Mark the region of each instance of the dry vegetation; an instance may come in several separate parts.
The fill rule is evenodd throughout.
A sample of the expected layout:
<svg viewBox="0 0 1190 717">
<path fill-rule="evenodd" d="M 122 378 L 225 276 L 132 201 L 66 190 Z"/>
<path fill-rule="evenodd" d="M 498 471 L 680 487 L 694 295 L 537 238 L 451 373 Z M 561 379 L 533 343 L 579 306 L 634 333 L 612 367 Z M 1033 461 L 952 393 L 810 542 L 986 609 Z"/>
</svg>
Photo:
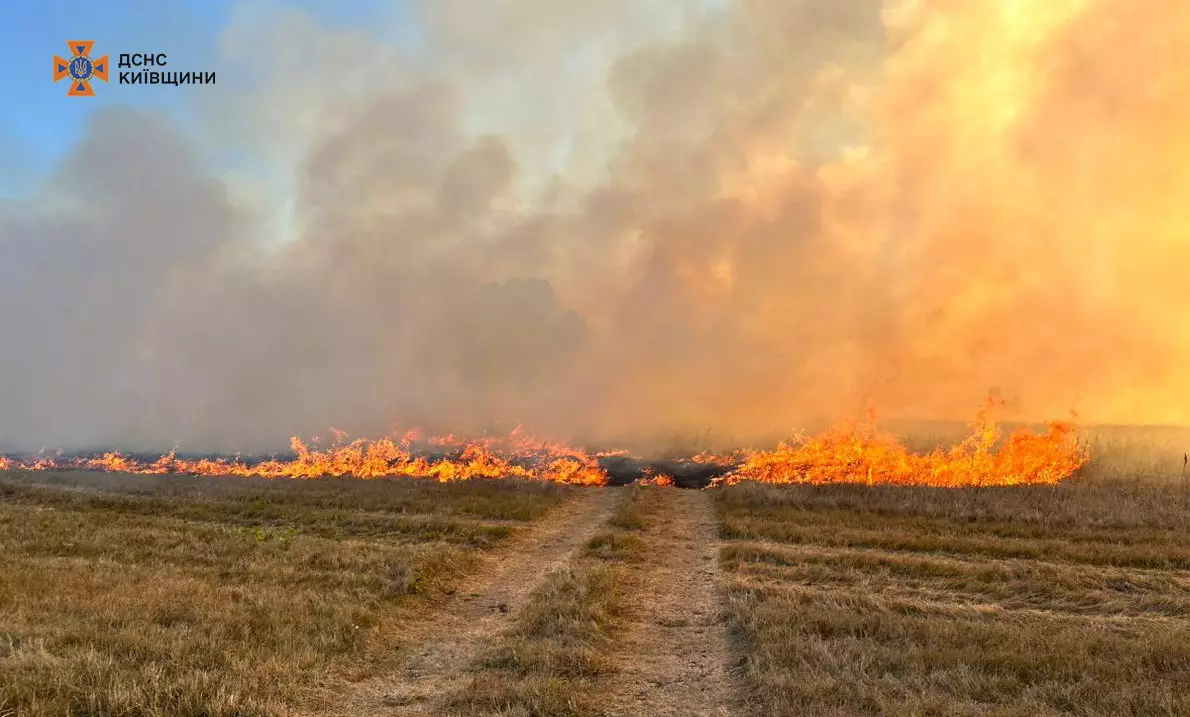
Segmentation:
<svg viewBox="0 0 1190 717">
<path fill-rule="evenodd" d="M 638 534 L 656 509 L 657 488 L 633 487 L 604 530 L 591 538 L 583 551 L 565 568 L 550 575 L 516 616 L 514 626 L 492 649 L 479 656 L 474 666 L 475 677 L 462 692 L 449 700 L 447 713 L 460 716 L 561 717 L 599 714 L 599 688 L 615 675 L 617 639 L 633 615 L 631 597 L 637 582 L 634 570 L 647 546 Z"/>
<path fill-rule="evenodd" d="M 718 689 L 706 713 L 728 707 L 742 715 L 1028 715 L 1190 715 L 1190 491 L 1173 444 L 1156 446 L 1100 435 L 1100 459 L 1075 480 L 1055 486 L 955 489 L 744 484 L 702 493 L 719 514 L 721 575 L 697 576 L 708 595 L 719 594 L 731 650 L 732 689 Z M 565 501 L 577 490 L 541 483 L 482 481 L 446 485 L 416 480 L 275 481 L 154 476 L 0 473 L 0 717 L 264 717 L 320 705 L 344 685 L 391 672 L 418 632 L 407 627 L 462 596 L 452 593 L 491 550 Z M 528 599 L 510 606 L 511 627 L 486 649 L 470 652 L 470 673 L 433 700 L 442 714 L 475 717 L 588 716 L 609 710 L 608 699 L 643 660 L 637 633 L 653 605 L 644 597 L 659 561 L 656 527 L 673 517 L 672 489 L 627 488 L 617 510 L 565 567 L 546 576 Z M 684 622 L 667 612 L 654 627 Z"/>
<path fill-rule="evenodd" d="M 400 623 L 434 607 L 477 562 L 477 556 L 566 499 L 570 491 L 553 485 L 484 481 L 445 485 L 422 481 L 269 481 L 76 474 L 0 476 L 0 715 L 98 717 L 239 717 L 276 714 L 314 694 L 318 687 L 377 669 L 402 649 Z"/>
<path fill-rule="evenodd" d="M 960 489 L 770 486 L 743 485 L 718 492 L 729 623 L 751 715 L 1190 715 L 1190 495 L 1177 480 L 1104 479 L 1091 472 L 1079 479 L 1054 487 Z"/>
</svg>

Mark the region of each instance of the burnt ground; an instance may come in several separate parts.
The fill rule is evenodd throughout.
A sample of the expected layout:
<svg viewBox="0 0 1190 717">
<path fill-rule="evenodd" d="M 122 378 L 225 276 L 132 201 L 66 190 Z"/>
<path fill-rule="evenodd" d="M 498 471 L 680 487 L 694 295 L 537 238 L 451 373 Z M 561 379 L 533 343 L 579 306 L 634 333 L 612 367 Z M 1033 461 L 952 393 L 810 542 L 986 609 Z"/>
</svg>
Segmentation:
<svg viewBox="0 0 1190 717">
<path fill-rule="evenodd" d="M 676 486 L 682 488 L 699 489 L 707 487 L 715 478 L 725 475 L 733 469 L 733 465 L 701 463 L 677 460 L 653 460 L 624 456 L 600 457 L 599 463 L 609 475 L 609 485 L 619 486 L 626 485 L 652 474 L 664 474 L 672 477 Z"/>
</svg>

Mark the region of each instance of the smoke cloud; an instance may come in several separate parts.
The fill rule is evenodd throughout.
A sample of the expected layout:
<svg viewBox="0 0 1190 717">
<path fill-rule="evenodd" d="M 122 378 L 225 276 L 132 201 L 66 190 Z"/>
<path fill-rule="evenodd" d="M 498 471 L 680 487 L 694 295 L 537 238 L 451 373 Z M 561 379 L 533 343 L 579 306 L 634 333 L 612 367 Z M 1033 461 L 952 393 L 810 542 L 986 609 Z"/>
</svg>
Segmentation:
<svg viewBox="0 0 1190 717">
<path fill-rule="evenodd" d="M 129 108 L 100 111 L 47 185 L 0 206 L 0 446 L 270 450 L 333 425 L 360 436 L 419 426 L 468 433 L 517 425 L 541 435 L 584 441 L 641 439 L 698 428 L 746 441 L 873 403 L 888 415 L 964 419 L 991 389 L 1007 397 L 1021 419 L 1063 416 L 1073 405 L 1085 421 L 1158 423 L 1190 421 L 1190 284 L 1184 268 L 1190 245 L 1185 203 L 1190 177 L 1190 5 L 1159 0 L 726 0 L 711 3 L 513 0 L 486 2 L 416 2 L 417 39 L 321 28 L 308 15 L 266 3 L 243 3 L 222 36 L 219 95 L 195 105 L 198 128 L 180 129 L 163 116 Z M 232 169 L 211 161 L 229 152 L 250 158 Z"/>
</svg>

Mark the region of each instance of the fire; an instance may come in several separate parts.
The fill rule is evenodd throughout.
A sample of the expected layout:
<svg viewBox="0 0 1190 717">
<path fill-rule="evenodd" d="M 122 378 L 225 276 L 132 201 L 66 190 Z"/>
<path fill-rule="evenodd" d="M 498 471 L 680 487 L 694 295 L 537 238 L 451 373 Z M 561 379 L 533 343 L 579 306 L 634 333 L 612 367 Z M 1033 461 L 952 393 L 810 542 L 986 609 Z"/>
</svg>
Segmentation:
<svg viewBox="0 0 1190 717">
<path fill-rule="evenodd" d="M 358 478 L 407 477 L 434 479 L 443 482 L 477 479 L 521 478 L 575 485 L 605 485 L 608 477 L 596 459 L 583 451 L 562 445 L 526 439 L 517 434 L 504 439 L 487 438 L 466 442 L 450 437 L 426 440 L 428 446 L 451 449 L 446 454 L 434 457 L 413 454 L 412 446 L 417 434 L 407 434 L 401 439 L 355 440 L 348 442 L 342 431 L 333 431 L 335 446 L 320 450 L 295 437 L 291 439 L 292 459 L 249 462 L 238 459 L 184 459 L 171 452 L 153 461 L 143 461 L 116 453 L 106 453 L 97 458 L 41 458 L 22 460 L 0 457 L 0 470 L 88 470 L 140 474 L 175 473 L 197 475 L 287 478 L 353 477 Z"/>
<path fill-rule="evenodd" d="M 645 485 L 663 487 L 669 487 L 674 485 L 674 480 L 672 476 L 654 469 L 647 469 L 642 477 L 637 481 L 641 485 Z"/>
<path fill-rule="evenodd" d="M 913 452 L 892 436 L 877 430 L 874 416 L 842 424 L 820 435 L 788 441 L 769 451 L 743 450 L 721 455 L 702 453 L 689 457 L 689 463 L 722 465 L 724 473 L 714 484 L 732 484 L 744 481 L 815 484 L 855 483 L 949 487 L 1056 483 L 1073 475 L 1089 461 L 1088 451 L 1078 443 L 1073 420 L 1051 423 L 1045 433 L 1018 430 L 1004 439 L 992 415 L 998 405 L 990 401 L 974 420 L 970 436 L 953 447 L 925 453 Z M 592 454 L 572 446 L 529 438 L 519 428 L 507 436 L 464 440 L 452 435 L 426 438 L 414 430 L 397 439 L 352 439 L 332 428 L 333 444 L 323 450 L 296 437 L 291 440 L 292 458 L 251 461 L 234 458 L 183 459 L 172 452 L 150 461 L 111 452 L 88 458 L 46 457 L 19 459 L 0 456 L 0 470 L 86 470 L 141 474 L 179 474 L 281 478 L 353 477 L 358 478 L 411 477 L 447 482 L 480 479 L 516 478 L 595 487 L 609 483 L 609 473 L 600 463 L 601 457 L 631 458 L 625 451 L 608 451 Z M 646 485 L 672 486 L 673 476 L 648 468 L 638 481 Z"/>
<path fill-rule="evenodd" d="M 924 454 L 912 452 L 894 437 L 879 432 L 872 417 L 866 421 L 845 423 L 819 436 L 782 443 L 776 450 L 755 452 L 719 481 L 728 484 L 749 481 L 804 484 L 855 483 L 944 487 L 997 486 L 1057 483 L 1073 475 L 1089 461 L 1089 452 L 1078 443 L 1073 420 L 1052 422 L 1045 433 L 1034 433 L 1025 429 L 1017 430 L 1001 443 L 1001 432 L 991 417 L 995 404 L 989 403 L 972 424 L 972 433 L 963 441 L 947 450 L 939 449 Z"/>
</svg>

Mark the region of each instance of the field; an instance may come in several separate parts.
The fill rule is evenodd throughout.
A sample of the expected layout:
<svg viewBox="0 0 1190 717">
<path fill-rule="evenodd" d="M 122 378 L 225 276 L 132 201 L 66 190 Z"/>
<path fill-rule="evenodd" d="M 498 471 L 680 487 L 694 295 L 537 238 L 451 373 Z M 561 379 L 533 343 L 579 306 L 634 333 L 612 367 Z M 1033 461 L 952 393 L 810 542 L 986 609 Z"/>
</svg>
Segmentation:
<svg viewBox="0 0 1190 717">
<path fill-rule="evenodd" d="M 0 715 L 267 715 L 318 696 L 320 683 L 351 679 L 379 669 L 406 646 L 402 624 L 432 609 L 493 549 L 571 496 L 563 489 L 540 484 L 325 481 L 285 482 L 74 474 L 6 478 L 0 490 Z"/>
<path fill-rule="evenodd" d="M 699 491 L 659 487 L 571 488 L 529 481 L 273 480 L 83 473 L 0 473 L 0 716 L 113 717 L 316 715 L 740 715 L 1190 715 L 1190 495 L 1173 447 L 1162 447 L 1158 458 L 1125 441 L 1073 480 L 1056 486 L 956 489 L 742 485 Z"/>
<path fill-rule="evenodd" d="M 729 626 L 738 648 L 740 677 L 747 687 L 752 715 L 1190 715 L 1190 527 L 1186 493 L 1153 486 L 1073 483 L 1057 487 L 956 491 L 742 486 L 719 494 Z"/>
</svg>

